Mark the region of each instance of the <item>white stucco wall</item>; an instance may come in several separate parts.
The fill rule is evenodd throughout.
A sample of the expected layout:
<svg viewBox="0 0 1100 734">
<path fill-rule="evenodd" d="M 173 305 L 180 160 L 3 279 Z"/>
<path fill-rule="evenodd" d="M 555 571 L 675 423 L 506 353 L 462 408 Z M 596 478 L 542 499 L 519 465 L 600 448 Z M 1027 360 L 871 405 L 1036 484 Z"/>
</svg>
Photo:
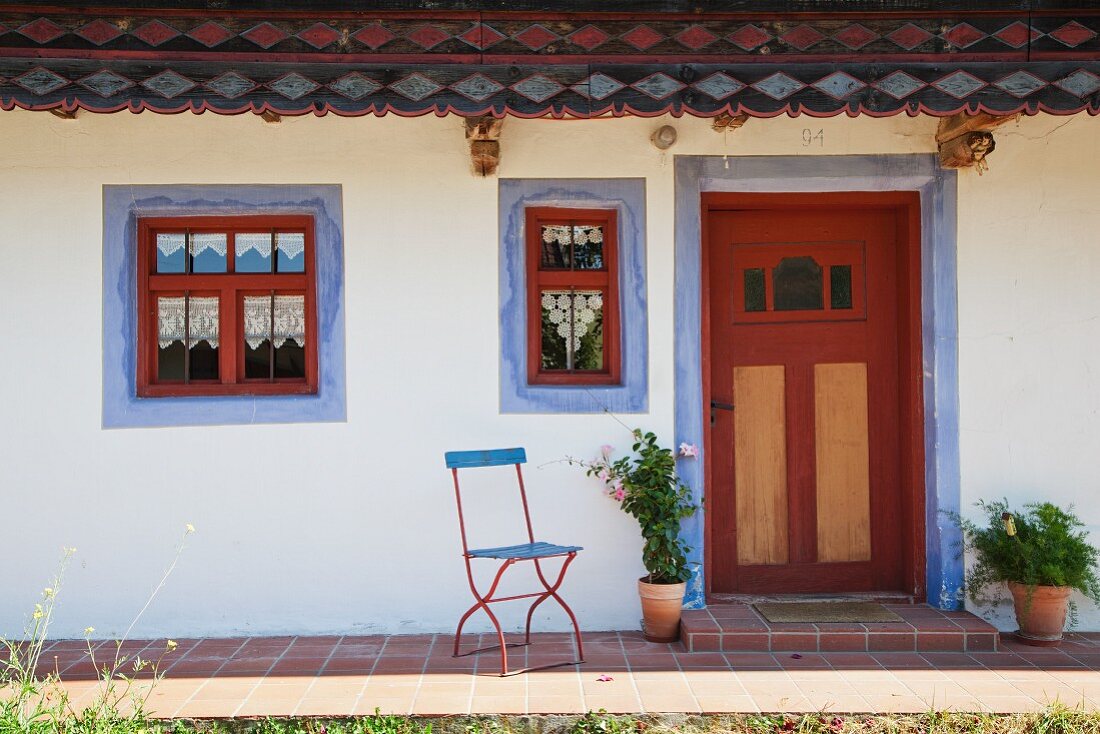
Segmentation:
<svg viewBox="0 0 1100 734">
<path fill-rule="evenodd" d="M 123 633 L 158 579 L 186 522 L 197 528 L 174 574 L 134 631 L 135 635 L 449 631 L 469 603 L 443 450 L 519 444 L 528 447 L 531 504 L 541 536 L 586 546 L 563 589 L 586 629 L 634 628 L 640 615 L 633 581 L 641 574 L 636 527 L 578 470 L 552 462 L 567 455 L 590 456 L 601 443 L 627 444 L 625 432 L 606 416 L 498 414 L 497 180 L 472 177 L 460 119 L 289 118 L 274 126 L 252 116 L 81 115 L 75 122 L 18 110 L 0 115 L 0 259 L 5 284 L 0 289 L 0 484 L 6 521 L 0 571 L 0 633 L 17 632 L 66 545 L 79 549 L 64 588 L 54 633 L 69 637 L 92 625 L 103 636 Z M 339 183 L 344 190 L 348 419 L 347 423 L 101 430 L 101 185 L 130 183 Z M 1100 257 L 1095 231 L 1100 120 L 1080 117 L 1027 119 L 1001 132 L 988 175 L 962 172 L 959 185 L 960 347 L 964 506 L 981 496 L 1075 501 L 1091 526 L 1100 525 L 1100 507 L 1093 501 L 1100 450 Z M 502 139 L 501 177 L 645 177 L 647 187 L 650 413 L 624 418 L 672 441 L 673 407 L 673 154 L 764 155 L 932 152 L 934 119 L 760 119 L 725 137 L 697 119 L 507 120 Z M 678 127 L 681 140 L 665 155 L 648 144 L 649 133 L 666 122 Z M 474 502 L 469 515 L 496 522 L 498 509 Z M 804 146 L 803 129 L 823 130 L 823 145 Z M 561 629 L 565 618 L 548 610 L 542 628 Z M 1100 613 L 1086 609 L 1084 625 L 1100 629 Z"/>
</svg>

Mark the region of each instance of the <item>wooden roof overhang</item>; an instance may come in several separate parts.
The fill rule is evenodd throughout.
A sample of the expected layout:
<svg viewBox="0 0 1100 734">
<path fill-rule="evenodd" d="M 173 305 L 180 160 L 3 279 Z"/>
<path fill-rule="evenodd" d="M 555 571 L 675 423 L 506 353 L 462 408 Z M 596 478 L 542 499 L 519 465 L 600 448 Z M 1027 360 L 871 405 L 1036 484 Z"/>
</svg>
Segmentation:
<svg viewBox="0 0 1100 734">
<path fill-rule="evenodd" d="M 106 7 L 69 0 L 0 4 L 0 109 L 121 111 L 367 115 L 371 114 L 494 116 L 700 115 L 867 115 L 986 113 L 1100 113 L 1100 6 L 1097 2 L 968 0 L 944 10 L 931 0 L 767 0 L 763 2 L 703 0 L 436 0 L 427 11 L 411 0 L 300 0 L 295 5 L 268 0 L 212 0 L 202 3 L 161 0 L 119 0 Z"/>
</svg>

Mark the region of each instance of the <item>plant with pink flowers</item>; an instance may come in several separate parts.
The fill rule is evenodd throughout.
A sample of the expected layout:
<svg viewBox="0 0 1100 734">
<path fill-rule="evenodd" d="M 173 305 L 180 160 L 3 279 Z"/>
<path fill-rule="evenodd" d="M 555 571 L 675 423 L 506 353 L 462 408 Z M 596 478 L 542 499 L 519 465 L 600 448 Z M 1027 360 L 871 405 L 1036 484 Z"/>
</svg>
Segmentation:
<svg viewBox="0 0 1100 734">
<path fill-rule="evenodd" d="M 580 462 L 588 475 L 596 477 L 605 484 L 607 495 L 621 503 L 622 509 L 638 521 L 644 541 L 642 561 L 648 572 L 647 582 L 653 584 L 673 584 L 688 580 L 691 574 L 686 554 L 691 550 L 680 537 L 680 524 L 683 519 L 693 516 L 697 509 L 689 489 L 676 474 L 676 453 L 658 444 L 655 433 L 632 429 L 634 442 L 631 455 L 612 460 L 613 446 L 601 446 L 601 457 L 593 461 Z M 679 446 L 679 457 L 698 458 L 698 447 L 684 443 Z"/>
</svg>

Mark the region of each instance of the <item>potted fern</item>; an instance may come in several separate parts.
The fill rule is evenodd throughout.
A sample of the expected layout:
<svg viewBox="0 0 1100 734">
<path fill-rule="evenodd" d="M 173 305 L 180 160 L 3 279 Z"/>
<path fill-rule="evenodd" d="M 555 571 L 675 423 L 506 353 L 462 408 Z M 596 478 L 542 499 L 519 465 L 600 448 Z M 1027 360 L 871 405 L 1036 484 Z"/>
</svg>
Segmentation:
<svg viewBox="0 0 1100 734">
<path fill-rule="evenodd" d="M 985 515 L 985 522 L 980 524 L 953 513 L 953 518 L 962 531 L 964 547 L 973 551 L 977 561 L 968 572 L 967 591 L 974 602 L 996 606 L 998 600 L 987 598 L 986 591 L 1004 582 L 1012 595 L 1020 640 L 1028 644 L 1044 646 L 1058 645 L 1068 618 L 1070 628 L 1076 623 L 1076 605 L 1070 598 L 1071 591 L 1076 590 L 1094 602 L 1100 603 L 1100 579 L 1096 574 L 1100 552 L 1089 543 L 1081 521 L 1070 509 L 1063 509 L 1049 502 L 1026 504 L 1021 512 L 1012 512 L 1006 500 L 976 503 Z"/>
<path fill-rule="evenodd" d="M 642 561 L 648 573 L 638 580 L 643 615 L 643 632 L 648 641 L 669 642 L 678 640 L 682 604 L 691 570 L 687 555 L 690 549 L 680 537 L 680 522 L 697 512 L 689 489 L 676 474 L 677 453 L 658 444 L 655 434 L 633 429 L 632 454 L 611 460 L 612 446 L 603 446 L 598 460 L 576 462 L 585 467 L 587 475 L 597 477 L 603 482 L 610 497 L 620 503 L 622 509 L 637 520 L 643 539 Z M 680 457 L 698 458 L 698 447 L 684 443 L 677 452 Z"/>
</svg>

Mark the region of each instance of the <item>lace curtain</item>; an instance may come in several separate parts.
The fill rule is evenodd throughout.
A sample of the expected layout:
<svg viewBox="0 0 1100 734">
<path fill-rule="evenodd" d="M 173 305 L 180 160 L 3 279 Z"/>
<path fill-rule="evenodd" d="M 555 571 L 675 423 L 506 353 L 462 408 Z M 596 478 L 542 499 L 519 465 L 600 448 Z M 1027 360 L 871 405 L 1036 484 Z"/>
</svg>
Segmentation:
<svg viewBox="0 0 1100 734">
<path fill-rule="evenodd" d="M 239 233 L 235 235 L 235 252 L 237 257 L 241 257 L 246 254 L 249 250 L 254 250 L 262 257 L 266 259 L 270 258 L 272 250 L 272 237 L 270 233 Z"/>
<path fill-rule="evenodd" d="M 272 233 L 237 233 L 235 237 L 235 250 L 238 257 L 243 255 L 253 249 L 263 258 L 269 258 L 272 253 Z M 228 235 L 224 233 L 199 233 L 191 235 L 190 253 L 194 258 L 208 249 L 212 250 L 220 256 L 225 258 L 228 248 Z M 288 259 L 295 259 L 305 251 L 305 233 L 295 233 L 279 233 L 275 235 L 276 246 Z M 157 233 L 157 248 L 164 257 L 169 257 L 186 246 L 187 235 L 183 233 Z"/>
<path fill-rule="evenodd" d="M 589 243 L 598 244 L 603 243 L 603 234 L 602 227 L 572 226 L 572 242 L 578 245 L 584 245 Z M 542 238 L 546 244 L 556 243 L 567 248 L 570 244 L 570 225 L 547 225 L 542 227 Z"/>
<path fill-rule="evenodd" d="M 542 291 L 541 306 L 545 313 L 544 318 L 554 324 L 556 332 L 562 340 L 568 342 L 571 332 L 573 352 L 579 350 L 582 338 L 586 335 L 596 319 L 603 306 L 603 299 L 601 291 Z M 569 318 L 572 313 L 572 322 Z"/>
<path fill-rule="evenodd" d="M 253 349 L 258 349 L 264 340 L 271 338 L 276 349 L 282 346 L 288 341 L 292 341 L 299 347 L 305 347 L 305 297 L 300 295 L 275 295 L 273 300 L 270 296 L 246 296 L 244 300 L 244 334 L 246 343 Z M 272 299 L 274 303 L 274 315 L 272 315 Z M 272 336 L 272 326 L 275 332 Z"/>
<path fill-rule="evenodd" d="M 158 297 L 158 340 L 160 348 L 167 348 L 174 342 L 185 342 L 190 347 L 204 340 L 213 348 L 218 348 L 219 340 L 219 298 L 215 297 Z"/>
</svg>

